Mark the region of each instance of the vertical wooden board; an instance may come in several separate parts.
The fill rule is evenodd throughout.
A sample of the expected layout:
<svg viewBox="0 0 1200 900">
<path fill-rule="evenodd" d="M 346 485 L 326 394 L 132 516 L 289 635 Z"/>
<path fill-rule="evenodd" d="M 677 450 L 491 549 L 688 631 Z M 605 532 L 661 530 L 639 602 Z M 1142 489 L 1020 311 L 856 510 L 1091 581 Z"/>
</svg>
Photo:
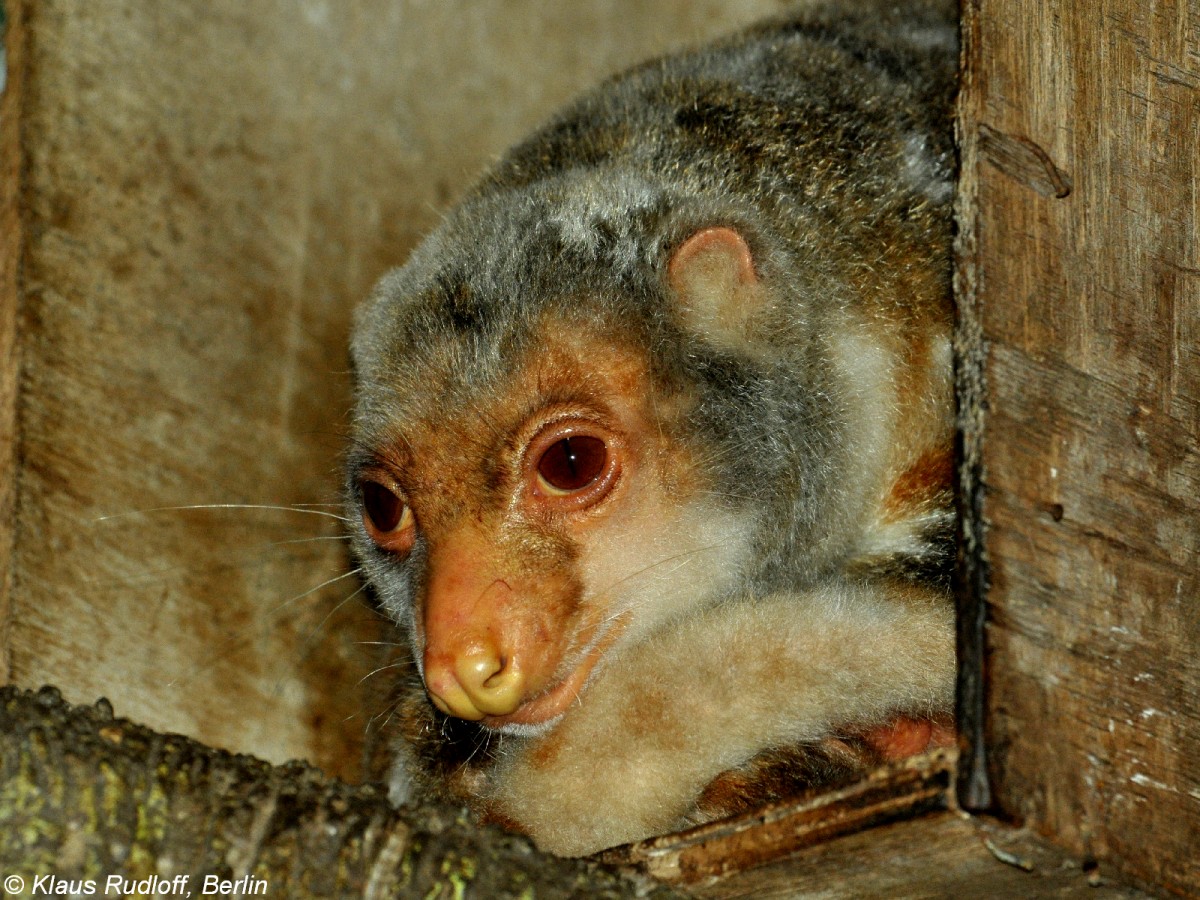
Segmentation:
<svg viewBox="0 0 1200 900">
<path fill-rule="evenodd" d="M 984 550 L 990 573 L 987 628 L 990 768 L 998 805 L 1083 853 L 1116 860 L 1127 872 L 1178 891 L 1200 892 L 1200 661 L 1200 241 L 1197 236 L 1200 147 L 1200 4 L 1193 0 L 1050 0 L 975 0 L 966 7 L 968 75 L 962 99 L 968 250 L 976 292 L 963 300 L 968 316 L 979 315 L 985 375 L 982 469 Z"/>
<path fill-rule="evenodd" d="M 306 593 L 348 571 L 337 520 L 311 513 L 234 510 L 155 510 L 187 504 L 297 504 L 337 502 L 342 421 L 349 404 L 345 346 L 351 309 L 490 158 L 575 92 L 598 77 L 670 45 L 696 40 L 781 8 L 778 0 L 551 3 L 543 0 L 510 3 L 283 0 L 162 3 L 28 0 L 22 150 L 24 165 L 20 397 L 20 468 L 6 483 L 16 494 L 10 612 L 5 617 L 11 679 L 23 685 L 58 684 L 75 703 L 108 696 L 122 715 L 276 761 L 301 756 L 351 775 L 366 722 L 382 709 L 363 698 L 358 681 L 375 667 L 376 619 L 357 599 L 352 577 Z"/>
<path fill-rule="evenodd" d="M 0 93 L 0 681 L 7 680 L 10 667 L 9 659 L 15 528 L 16 481 L 18 468 L 18 414 L 19 352 L 17 334 L 19 311 L 18 271 L 22 242 L 20 207 L 20 169 L 21 161 L 20 102 L 23 95 L 24 55 L 24 34 L 23 10 L 19 4 L 0 4 L 0 39 L 3 43 L 2 89 Z"/>
</svg>

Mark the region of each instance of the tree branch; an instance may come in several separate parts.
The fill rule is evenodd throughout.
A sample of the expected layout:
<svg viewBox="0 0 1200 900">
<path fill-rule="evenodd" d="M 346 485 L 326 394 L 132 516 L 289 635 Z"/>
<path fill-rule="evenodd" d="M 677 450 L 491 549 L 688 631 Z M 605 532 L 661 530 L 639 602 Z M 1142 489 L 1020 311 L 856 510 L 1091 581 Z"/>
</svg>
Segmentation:
<svg viewBox="0 0 1200 900">
<path fill-rule="evenodd" d="M 440 806 L 394 809 L 380 785 L 349 786 L 298 762 L 275 767 L 257 759 L 216 750 L 180 736 L 161 734 L 115 717 L 106 699 L 90 707 L 70 707 L 54 687 L 35 692 L 0 688 L 0 880 L 10 897 L 52 892 L 57 881 L 89 882 L 97 896 L 145 893 L 183 897 L 219 891 L 294 898 L 418 896 L 428 898 L 677 897 L 662 885 L 593 862 L 561 859 L 538 853 L 527 840 L 494 828 L 475 827 L 462 809 Z M 112 877 L 132 882 L 115 891 Z M 142 891 L 136 883 L 159 878 Z"/>
</svg>

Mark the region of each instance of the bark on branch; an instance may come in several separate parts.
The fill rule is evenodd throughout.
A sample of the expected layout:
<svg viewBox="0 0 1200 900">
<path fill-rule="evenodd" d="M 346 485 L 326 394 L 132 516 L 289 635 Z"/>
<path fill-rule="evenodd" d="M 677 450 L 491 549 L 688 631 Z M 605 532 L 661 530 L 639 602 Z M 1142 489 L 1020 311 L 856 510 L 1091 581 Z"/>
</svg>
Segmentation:
<svg viewBox="0 0 1200 900">
<path fill-rule="evenodd" d="M 52 687 L 33 693 L 9 687 L 0 689 L 0 887 L 9 896 L 41 896 L 62 882 L 92 883 L 94 895 L 202 896 L 206 886 L 222 883 L 244 895 L 297 898 L 356 897 L 489 898 L 678 897 L 663 886 L 592 862 L 561 859 L 538 853 L 525 839 L 491 828 L 478 828 L 462 810 L 447 807 L 393 808 L 379 785 L 349 786 L 298 762 L 275 767 L 254 758 L 215 750 L 180 736 L 161 734 L 116 717 L 105 699 L 90 707 L 70 707 Z M 110 890 L 110 877 L 125 879 L 119 890 Z"/>
</svg>

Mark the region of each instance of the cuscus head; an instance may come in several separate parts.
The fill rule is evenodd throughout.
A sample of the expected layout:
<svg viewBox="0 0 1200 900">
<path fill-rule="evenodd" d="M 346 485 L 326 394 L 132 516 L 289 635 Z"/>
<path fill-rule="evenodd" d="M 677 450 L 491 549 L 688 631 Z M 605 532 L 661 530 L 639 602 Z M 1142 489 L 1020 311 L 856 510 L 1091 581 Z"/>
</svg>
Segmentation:
<svg viewBox="0 0 1200 900">
<path fill-rule="evenodd" d="M 699 357 L 746 356 L 759 313 L 770 302 L 743 228 L 707 222 L 656 236 L 621 235 L 618 225 L 554 225 L 552 215 L 479 214 L 492 227 L 491 234 L 469 233 L 453 218 L 418 250 L 408 265 L 385 280 L 357 324 L 355 351 L 358 397 L 348 479 L 359 556 L 382 606 L 408 629 L 430 699 L 443 713 L 514 731 L 553 722 L 569 708 L 611 652 L 736 584 L 749 541 L 748 514 L 713 482 L 712 461 L 729 451 L 713 445 L 713 405 L 703 378 L 687 370 Z M 605 236 L 589 243 L 571 231 Z"/>
</svg>

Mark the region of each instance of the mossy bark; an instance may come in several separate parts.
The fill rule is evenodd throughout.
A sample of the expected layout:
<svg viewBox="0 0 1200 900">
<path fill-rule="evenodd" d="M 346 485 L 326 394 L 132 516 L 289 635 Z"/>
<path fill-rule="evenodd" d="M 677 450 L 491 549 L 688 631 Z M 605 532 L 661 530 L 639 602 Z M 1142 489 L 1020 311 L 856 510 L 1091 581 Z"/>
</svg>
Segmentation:
<svg viewBox="0 0 1200 900">
<path fill-rule="evenodd" d="M 97 896 L 104 896 L 110 876 L 128 880 L 119 894 L 146 893 L 156 888 L 159 896 L 202 896 L 206 878 L 239 883 L 244 894 L 296 898 L 341 897 L 503 898 L 510 897 L 669 897 L 669 889 L 591 862 L 561 859 L 538 853 L 524 838 L 471 824 L 465 811 L 447 807 L 393 808 L 379 785 L 349 786 L 299 762 L 275 767 L 252 757 L 215 750 L 178 735 L 161 734 L 116 717 L 105 699 L 90 707 L 70 707 L 52 687 L 33 693 L 9 687 L 0 690 L 0 878 L 19 878 L 24 886 L 4 885 L 10 897 L 53 891 L 57 881 L 91 882 Z"/>
</svg>

